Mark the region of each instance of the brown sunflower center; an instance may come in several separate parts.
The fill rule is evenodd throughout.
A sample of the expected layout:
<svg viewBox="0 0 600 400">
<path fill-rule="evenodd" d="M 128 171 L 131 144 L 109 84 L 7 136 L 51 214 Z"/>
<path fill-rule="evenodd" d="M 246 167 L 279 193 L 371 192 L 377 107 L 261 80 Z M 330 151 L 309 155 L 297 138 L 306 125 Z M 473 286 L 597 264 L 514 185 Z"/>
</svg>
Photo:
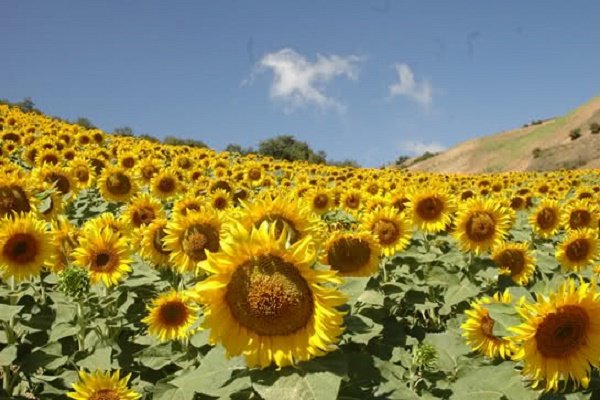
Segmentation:
<svg viewBox="0 0 600 400">
<path fill-rule="evenodd" d="M 569 356 L 579 349 L 587 340 L 587 332 L 590 324 L 590 320 L 588 314 L 583 308 L 573 305 L 566 305 L 557 309 L 555 313 L 548 314 L 538 327 L 535 336 L 537 348 L 544 357 L 557 358 L 563 358 Z"/>
<path fill-rule="evenodd" d="M 0 215 L 7 214 L 13 212 L 13 211 L 18 213 L 23 212 L 29 212 L 31 209 L 30 204 L 25 193 L 23 189 L 14 185 L 9 186 L 0 187 Z"/>
<path fill-rule="evenodd" d="M 525 257 L 522 251 L 514 249 L 506 249 L 499 254 L 495 260 L 499 266 L 510 269 L 511 275 L 517 275 L 523 271 L 525 267 Z"/>
<path fill-rule="evenodd" d="M 382 245 L 387 245 L 395 243 L 400 235 L 400 230 L 398 226 L 392 221 L 386 219 L 382 219 L 374 223 L 372 227 L 372 232 L 377 236 L 379 240 Z"/>
<path fill-rule="evenodd" d="M 214 207 L 217 209 L 221 210 L 227 207 L 227 199 L 223 197 L 217 197 L 213 202 Z"/>
<path fill-rule="evenodd" d="M 187 306 L 182 302 L 178 300 L 173 300 L 161 306 L 159 310 L 159 317 L 162 324 L 171 327 L 177 327 L 181 326 L 185 323 L 188 318 L 189 314 Z"/>
<path fill-rule="evenodd" d="M 461 200 L 466 200 L 470 198 L 474 197 L 474 192 L 470 190 L 466 190 L 461 193 Z"/>
<path fill-rule="evenodd" d="M 481 317 L 480 326 L 481 331 L 486 337 L 490 338 L 494 338 L 497 337 L 493 334 L 493 330 L 495 322 L 489 315 L 486 311 L 485 315 Z"/>
<path fill-rule="evenodd" d="M 255 227 L 259 227 L 262 223 L 262 222 L 266 221 L 275 225 L 275 236 L 280 238 L 285 228 L 289 236 L 289 242 L 292 244 L 296 242 L 301 238 L 301 234 L 296 228 L 294 223 L 288 219 L 277 213 L 272 213 L 274 214 L 269 214 L 260 219 L 255 223 Z"/>
<path fill-rule="evenodd" d="M 113 389 L 101 389 L 96 391 L 88 398 L 91 400 L 120 400 L 121 398 L 117 392 Z"/>
<path fill-rule="evenodd" d="M 545 208 L 539 211 L 536 217 L 536 221 L 539 227 L 544 230 L 549 229 L 554 227 L 557 220 L 557 216 L 554 210 L 549 208 Z"/>
<path fill-rule="evenodd" d="M 135 210 L 132 214 L 132 219 L 135 226 L 138 227 L 151 223 L 154 219 L 156 215 L 153 208 L 148 206 L 142 206 Z"/>
<path fill-rule="evenodd" d="M 42 158 L 42 163 L 46 163 L 50 164 L 55 165 L 59 162 L 58 157 L 54 154 L 44 154 Z"/>
<path fill-rule="evenodd" d="M 362 240 L 357 238 L 342 238 L 334 242 L 328 251 L 328 260 L 332 268 L 333 269 L 342 272 L 353 272 L 359 270 L 369 262 L 371 253 L 371 249 L 368 242 Z"/>
<path fill-rule="evenodd" d="M 569 220 L 569 224 L 571 229 L 577 229 L 586 227 L 590 224 L 592 217 L 590 213 L 586 210 L 575 210 L 570 213 Z"/>
<path fill-rule="evenodd" d="M 510 203 L 510 207 L 514 210 L 519 210 L 523 208 L 525 204 L 525 202 L 523 198 L 518 196 L 512 198 Z"/>
<path fill-rule="evenodd" d="M 347 196 L 344 203 L 348 208 L 355 209 L 359 207 L 360 202 L 360 198 L 359 196 L 354 194 L 351 194 Z"/>
<path fill-rule="evenodd" d="M 25 264 L 33 261 L 38 254 L 38 244 L 34 236 L 28 233 L 18 233 L 11 236 L 6 242 L 2 250 L 4 257 L 10 260 L 11 262 L 19 264 Z"/>
<path fill-rule="evenodd" d="M 416 212 L 419 217 L 427 221 L 436 220 L 442 213 L 444 209 L 444 202 L 436 196 L 431 196 L 421 200 L 417 203 Z"/>
<path fill-rule="evenodd" d="M 182 236 L 182 247 L 185 254 L 195 261 L 201 261 L 206 259 L 205 249 L 214 252 L 219 251 L 219 235 L 217 230 L 209 224 L 197 224 L 189 227 L 185 230 Z"/>
<path fill-rule="evenodd" d="M 248 171 L 248 176 L 250 180 L 257 180 L 261 178 L 261 170 L 256 168 L 253 168 Z"/>
<path fill-rule="evenodd" d="M 154 177 L 154 176 L 157 172 L 157 170 L 154 166 L 150 165 L 145 165 L 147 166 L 142 167 L 141 171 L 143 176 L 146 180 L 149 180 Z"/>
<path fill-rule="evenodd" d="M 74 170 L 74 174 L 77 180 L 84 183 L 88 181 L 89 179 L 89 171 L 86 167 L 80 166 L 81 167 L 76 167 Z"/>
<path fill-rule="evenodd" d="M 171 193 L 175 190 L 176 186 L 176 182 L 174 178 L 170 177 L 163 177 L 158 183 L 158 188 L 161 193 L 167 193 L 165 194 Z"/>
<path fill-rule="evenodd" d="M 111 194 L 118 195 L 124 195 L 129 193 L 132 187 L 130 180 L 128 176 L 121 172 L 117 172 L 110 175 L 107 180 L 106 188 Z"/>
<path fill-rule="evenodd" d="M 135 159 L 132 157 L 127 157 L 122 160 L 121 165 L 126 168 L 132 168 L 135 164 Z"/>
<path fill-rule="evenodd" d="M 69 193 L 70 189 L 70 184 L 68 178 L 63 175 L 56 173 L 51 173 L 47 175 L 46 174 L 45 181 L 49 183 L 54 183 L 59 192 L 63 194 L 65 194 Z"/>
<path fill-rule="evenodd" d="M 590 243 L 584 238 L 580 238 L 573 241 L 567 245 L 565 251 L 567 258 L 571 261 L 577 262 L 586 260 L 590 251 Z"/>
<path fill-rule="evenodd" d="M 491 239 L 494 235 L 495 231 L 495 222 L 493 218 L 490 214 L 486 212 L 481 212 L 479 211 L 472 214 L 469 218 L 466 224 L 466 233 L 469 238 L 474 241 L 479 242 Z"/>
<path fill-rule="evenodd" d="M 285 262 L 279 257 L 268 255 L 264 255 L 239 266 L 232 275 L 225 296 L 226 301 L 235 319 L 243 326 L 261 335 L 271 336 L 282 335 L 289 335 L 306 326 L 313 314 L 314 306 L 312 292 L 308 284 L 293 264 Z"/>
<path fill-rule="evenodd" d="M 313 204 L 316 209 L 322 209 L 326 207 L 327 207 L 329 200 L 327 195 L 323 194 L 319 194 L 315 196 L 313 200 Z"/>
<path fill-rule="evenodd" d="M 400 212 L 404 211 L 409 200 L 406 198 L 402 198 L 398 199 L 392 203 L 392 206 Z"/>
</svg>

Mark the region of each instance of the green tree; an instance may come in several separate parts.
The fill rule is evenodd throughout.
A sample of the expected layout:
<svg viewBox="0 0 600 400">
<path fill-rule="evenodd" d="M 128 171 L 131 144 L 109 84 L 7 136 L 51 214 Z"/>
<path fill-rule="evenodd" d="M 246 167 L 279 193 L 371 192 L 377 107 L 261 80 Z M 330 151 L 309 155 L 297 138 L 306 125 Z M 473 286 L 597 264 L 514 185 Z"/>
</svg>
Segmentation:
<svg viewBox="0 0 600 400">
<path fill-rule="evenodd" d="M 83 127 L 87 129 L 93 129 L 97 127 L 88 119 L 89 118 L 84 117 L 79 117 L 74 123 Z"/>
<path fill-rule="evenodd" d="M 292 161 L 296 161 L 300 160 L 320 164 L 326 163 L 326 153 L 322 151 L 315 152 L 306 142 L 298 141 L 291 135 L 281 135 L 276 137 L 264 140 L 259 143 L 258 153 L 262 155 L 284 160 Z"/>
<path fill-rule="evenodd" d="M 114 129 L 112 133 L 115 135 L 122 136 L 127 136 L 131 137 L 134 136 L 134 132 L 132 128 L 128 126 L 122 126 L 124 127 L 119 127 Z"/>
</svg>

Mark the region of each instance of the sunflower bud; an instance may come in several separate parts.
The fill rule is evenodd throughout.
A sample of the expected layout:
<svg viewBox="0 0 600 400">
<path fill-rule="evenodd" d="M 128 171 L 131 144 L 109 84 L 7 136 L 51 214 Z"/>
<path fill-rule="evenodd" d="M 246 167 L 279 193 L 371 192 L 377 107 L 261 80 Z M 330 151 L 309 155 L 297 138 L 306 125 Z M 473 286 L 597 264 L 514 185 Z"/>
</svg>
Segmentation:
<svg viewBox="0 0 600 400">
<path fill-rule="evenodd" d="M 68 296 L 74 299 L 80 299 L 89 293 L 90 287 L 90 283 L 88 273 L 83 269 L 75 267 L 69 267 L 60 274 L 58 288 Z"/>
</svg>

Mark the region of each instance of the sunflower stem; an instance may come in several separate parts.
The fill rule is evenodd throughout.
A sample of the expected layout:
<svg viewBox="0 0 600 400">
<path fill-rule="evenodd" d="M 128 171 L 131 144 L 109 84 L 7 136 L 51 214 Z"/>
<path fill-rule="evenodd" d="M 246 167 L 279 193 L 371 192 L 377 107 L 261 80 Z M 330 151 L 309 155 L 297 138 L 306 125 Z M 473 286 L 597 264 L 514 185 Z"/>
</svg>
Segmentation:
<svg viewBox="0 0 600 400">
<path fill-rule="evenodd" d="M 77 305 L 77 323 L 79 327 L 79 331 L 77 335 L 78 347 L 79 351 L 83 351 L 85 346 L 85 329 L 86 323 L 83 303 L 83 299 L 79 298 Z"/>
<path fill-rule="evenodd" d="M 11 381 L 10 380 L 10 366 L 3 366 L 3 391 L 5 391 L 8 395 L 12 395 L 12 390 L 10 386 Z"/>
</svg>

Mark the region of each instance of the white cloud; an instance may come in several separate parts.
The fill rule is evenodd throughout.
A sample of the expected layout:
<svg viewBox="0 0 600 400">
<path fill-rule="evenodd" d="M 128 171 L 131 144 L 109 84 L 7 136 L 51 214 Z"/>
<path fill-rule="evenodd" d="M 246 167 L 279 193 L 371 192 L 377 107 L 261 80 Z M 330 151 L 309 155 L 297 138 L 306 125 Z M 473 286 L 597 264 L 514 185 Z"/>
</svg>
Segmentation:
<svg viewBox="0 0 600 400">
<path fill-rule="evenodd" d="M 337 100 L 328 96 L 325 90 L 325 85 L 335 78 L 341 76 L 353 80 L 358 79 L 358 69 L 357 65 L 362 59 L 356 55 L 345 56 L 332 55 L 326 56 L 318 54 L 316 61 L 310 62 L 302 55 L 288 48 L 267 54 L 259 61 L 257 72 L 263 72 L 268 69 L 272 70 L 274 75 L 270 90 L 271 99 L 282 102 L 288 112 L 296 108 L 313 105 L 321 109 L 333 108 L 341 112 L 345 111 L 345 106 Z"/>
<path fill-rule="evenodd" d="M 433 89 L 431 84 L 427 79 L 420 82 L 415 81 L 414 73 L 408 65 L 397 63 L 395 67 L 399 77 L 399 82 L 393 84 L 388 87 L 390 96 L 405 96 L 427 108 L 431 106 L 433 99 Z"/>
<path fill-rule="evenodd" d="M 409 140 L 411 141 L 403 141 L 400 145 L 401 150 L 405 151 L 413 155 L 420 155 L 426 152 L 434 153 L 445 150 L 445 147 L 438 142 L 425 143 L 423 142 Z"/>
</svg>

